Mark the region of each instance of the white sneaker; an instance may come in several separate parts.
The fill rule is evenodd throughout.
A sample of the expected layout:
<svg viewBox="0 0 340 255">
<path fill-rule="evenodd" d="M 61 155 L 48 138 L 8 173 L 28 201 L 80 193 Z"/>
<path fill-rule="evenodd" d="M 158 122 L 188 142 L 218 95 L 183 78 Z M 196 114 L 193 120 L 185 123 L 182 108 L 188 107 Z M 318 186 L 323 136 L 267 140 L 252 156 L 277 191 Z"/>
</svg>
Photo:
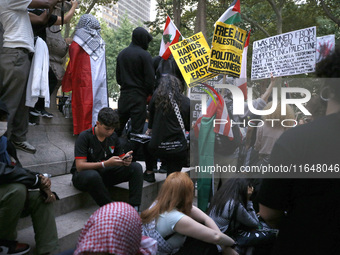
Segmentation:
<svg viewBox="0 0 340 255">
<path fill-rule="evenodd" d="M 19 149 L 28 153 L 34 154 L 36 152 L 36 148 L 26 141 L 22 142 L 18 142 L 12 141 L 13 145 L 18 149 Z"/>
</svg>

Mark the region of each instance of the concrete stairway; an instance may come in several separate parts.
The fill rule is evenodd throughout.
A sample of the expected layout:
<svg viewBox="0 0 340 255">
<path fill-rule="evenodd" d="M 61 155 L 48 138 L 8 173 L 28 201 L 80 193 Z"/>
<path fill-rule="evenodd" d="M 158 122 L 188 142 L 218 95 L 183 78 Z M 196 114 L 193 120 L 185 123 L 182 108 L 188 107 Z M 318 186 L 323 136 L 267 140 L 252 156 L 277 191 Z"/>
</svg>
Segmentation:
<svg viewBox="0 0 340 255">
<path fill-rule="evenodd" d="M 92 213 L 99 208 L 88 194 L 80 191 L 73 187 L 70 174 L 66 174 L 51 178 L 52 184 L 52 190 L 56 192 L 60 199 L 54 203 L 56 221 L 57 225 L 60 249 L 54 252 L 56 253 L 75 247 L 80 232 L 85 223 Z M 157 195 L 159 190 L 165 179 L 166 174 L 160 174 L 156 173 L 156 183 L 148 183 L 144 181 L 143 186 L 143 190 L 141 210 L 148 208 Z M 20 220 L 18 228 L 18 241 L 28 243 L 34 248 L 35 246 L 34 237 L 34 233 L 30 217 L 25 217 Z M 117 201 L 128 201 L 128 183 L 127 182 L 114 186 L 110 191 L 114 200 Z M 33 248 L 30 254 L 34 254 Z"/>
<path fill-rule="evenodd" d="M 75 247 L 80 232 L 85 223 L 92 213 L 99 208 L 88 194 L 80 191 L 73 187 L 69 171 L 73 162 L 74 156 L 74 144 L 77 137 L 72 135 L 72 119 L 65 119 L 61 112 L 58 111 L 56 106 L 52 106 L 48 111 L 54 114 L 54 118 L 50 119 L 40 118 L 40 123 L 36 126 L 30 126 L 27 136 L 29 142 L 37 148 L 37 152 L 33 155 L 18 150 L 18 155 L 21 162 L 24 167 L 34 171 L 51 174 L 52 190 L 56 192 L 60 199 L 54 203 L 56 221 L 57 225 L 60 249 L 55 251 L 54 250 L 53 254 Z M 141 210 L 148 208 L 157 195 L 160 188 L 166 178 L 166 174 L 160 174 L 156 173 L 156 183 L 148 183 L 144 181 L 143 185 L 143 189 Z M 30 217 L 26 217 L 19 220 L 17 241 L 31 244 L 32 249 L 29 254 L 34 254 L 35 246 L 34 237 L 34 233 Z M 123 183 L 114 187 L 110 190 L 115 201 L 128 201 L 128 183 Z M 145 171 L 145 166 L 144 162 L 138 162 L 143 165 Z M 187 168 L 182 171 L 190 171 Z"/>
</svg>

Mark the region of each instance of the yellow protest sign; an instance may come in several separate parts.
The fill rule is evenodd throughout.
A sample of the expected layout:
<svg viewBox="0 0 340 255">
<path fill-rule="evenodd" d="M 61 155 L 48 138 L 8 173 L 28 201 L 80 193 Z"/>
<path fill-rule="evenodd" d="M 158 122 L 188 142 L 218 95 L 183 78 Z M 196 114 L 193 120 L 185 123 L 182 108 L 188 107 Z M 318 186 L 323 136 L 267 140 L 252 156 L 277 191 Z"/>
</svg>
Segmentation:
<svg viewBox="0 0 340 255">
<path fill-rule="evenodd" d="M 242 54 L 247 32 L 233 25 L 226 24 L 221 22 L 216 22 L 213 38 L 209 64 L 208 71 L 213 73 L 224 74 L 234 77 L 238 78 L 240 75 L 242 59 Z"/>
<path fill-rule="evenodd" d="M 189 87 L 192 87 L 208 80 L 216 76 L 216 74 L 208 73 L 208 66 L 210 53 L 210 49 L 201 31 L 200 32 L 192 36 L 175 44 L 169 46 L 172 54 L 186 82 Z"/>
</svg>

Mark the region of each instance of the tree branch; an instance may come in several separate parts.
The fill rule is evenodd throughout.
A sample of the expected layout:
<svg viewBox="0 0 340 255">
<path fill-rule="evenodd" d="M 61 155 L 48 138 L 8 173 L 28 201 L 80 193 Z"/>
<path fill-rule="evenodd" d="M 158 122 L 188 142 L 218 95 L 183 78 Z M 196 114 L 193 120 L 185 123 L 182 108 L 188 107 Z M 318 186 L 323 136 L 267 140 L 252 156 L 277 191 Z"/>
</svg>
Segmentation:
<svg viewBox="0 0 340 255">
<path fill-rule="evenodd" d="M 259 24 L 254 20 L 243 15 L 242 14 L 242 18 L 256 27 L 260 30 L 268 37 L 272 36 Z"/>
<path fill-rule="evenodd" d="M 322 7 L 327 16 L 338 25 L 339 28 L 340 26 L 340 19 L 339 19 L 332 14 L 326 4 L 325 4 L 324 0 L 320 0 Z"/>
<path fill-rule="evenodd" d="M 85 14 L 89 14 L 95 5 L 98 1 L 99 0 L 93 0 L 88 8 L 85 13 Z"/>
</svg>

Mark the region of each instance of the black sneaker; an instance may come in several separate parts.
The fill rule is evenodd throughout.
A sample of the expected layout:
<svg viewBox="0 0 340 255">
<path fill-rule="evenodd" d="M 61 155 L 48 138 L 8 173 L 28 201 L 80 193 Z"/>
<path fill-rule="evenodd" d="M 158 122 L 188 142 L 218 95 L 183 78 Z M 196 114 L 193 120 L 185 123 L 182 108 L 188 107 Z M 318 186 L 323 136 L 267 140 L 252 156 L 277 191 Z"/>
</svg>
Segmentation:
<svg viewBox="0 0 340 255">
<path fill-rule="evenodd" d="M 1 241 L 0 248 L 0 254 L 12 255 L 21 255 L 28 254 L 29 250 L 30 252 L 30 247 L 28 244 L 20 243 L 19 243 L 15 241 Z"/>
<path fill-rule="evenodd" d="M 18 149 L 19 149 L 28 153 L 34 154 L 36 152 L 36 148 L 26 141 L 22 142 L 18 142 L 12 141 L 13 145 Z"/>
<path fill-rule="evenodd" d="M 55 116 L 53 114 L 46 111 L 47 110 L 42 110 L 41 112 L 41 116 L 47 118 L 52 118 Z"/>
<path fill-rule="evenodd" d="M 30 108 L 30 109 L 29 113 L 34 116 L 42 116 L 42 115 L 41 111 L 34 108 Z"/>
<path fill-rule="evenodd" d="M 165 165 L 161 165 L 158 172 L 164 174 L 168 173 L 167 172 L 167 166 Z"/>
<path fill-rule="evenodd" d="M 155 174 L 153 173 L 147 174 L 146 170 L 143 174 L 143 179 L 148 182 L 152 183 L 156 181 L 155 178 Z"/>
</svg>

